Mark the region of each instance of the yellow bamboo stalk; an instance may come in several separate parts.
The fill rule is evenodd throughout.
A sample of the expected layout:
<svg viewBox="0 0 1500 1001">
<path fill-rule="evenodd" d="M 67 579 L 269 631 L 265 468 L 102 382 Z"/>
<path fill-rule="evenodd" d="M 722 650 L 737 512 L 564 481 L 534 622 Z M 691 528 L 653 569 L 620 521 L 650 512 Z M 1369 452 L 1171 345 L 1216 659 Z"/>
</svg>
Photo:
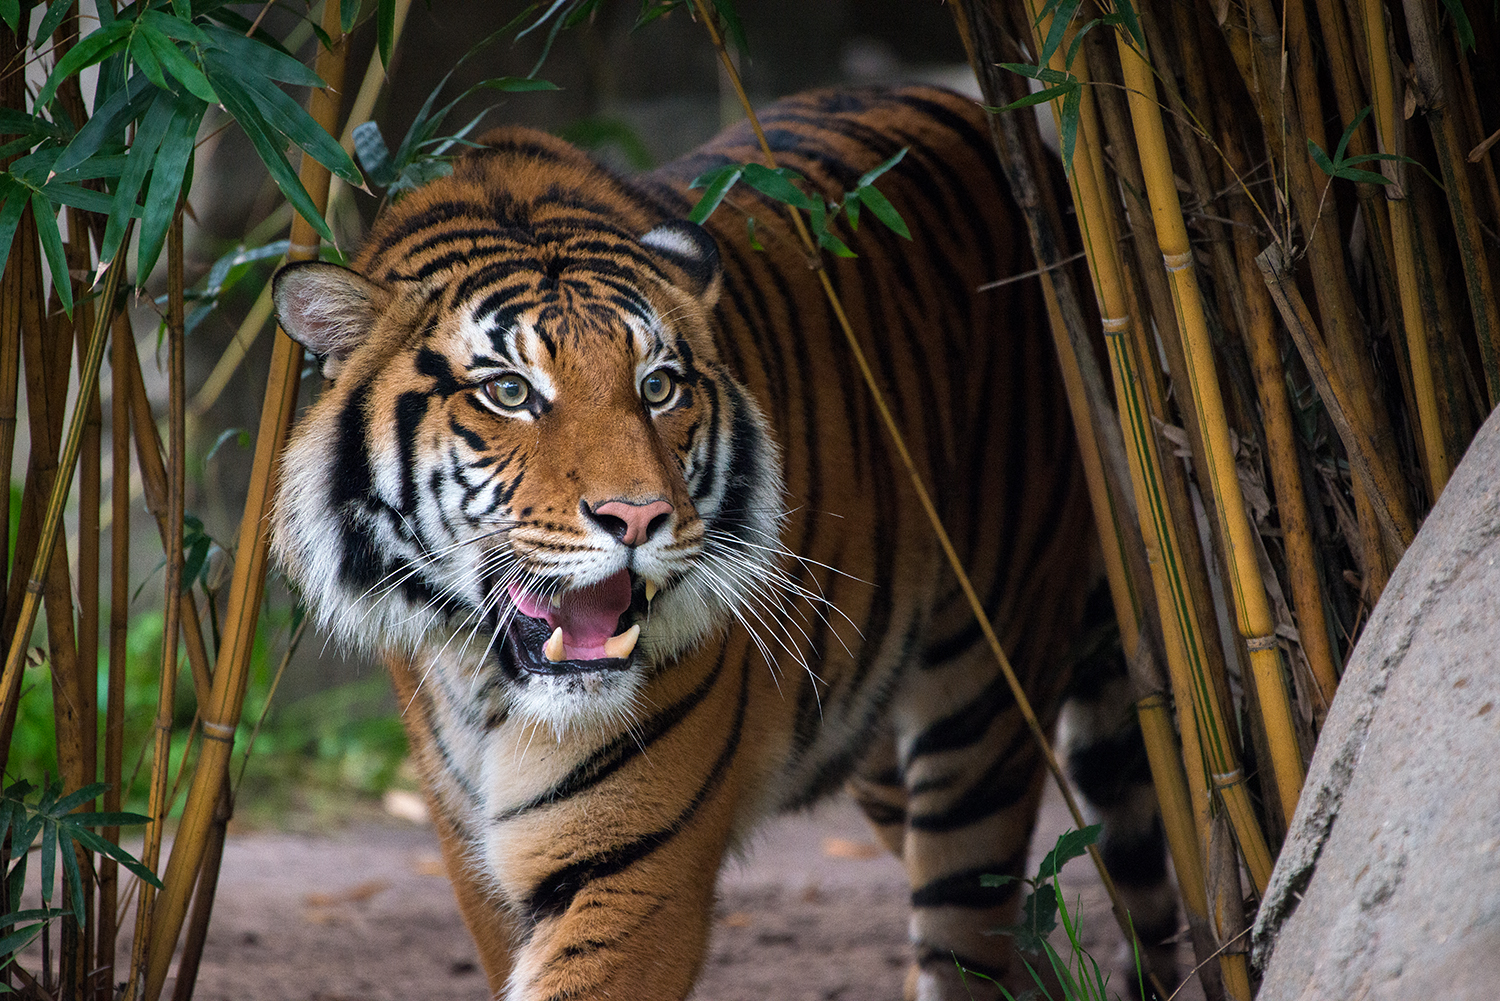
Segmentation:
<svg viewBox="0 0 1500 1001">
<path fill-rule="evenodd" d="M 1432 13 L 1422 0 L 1402 0 L 1415 71 L 1441 171 L 1481 355 L 1489 388 L 1491 405 L 1500 402 L 1500 309 L 1478 222 L 1478 216 L 1465 163 L 1465 150 L 1457 132 L 1457 123 L 1447 106 L 1447 74 L 1436 49 Z"/>
<path fill-rule="evenodd" d="M 1396 161 L 1381 161 L 1381 169 L 1392 182 L 1384 186 L 1387 199 L 1403 327 L 1405 331 L 1412 382 L 1418 410 L 1417 417 L 1427 463 L 1431 501 L 1435 503 L 1452 470 L 1438 415 L 1436 392 L 1429 349 L 1429 333 L 1421 303 L 1410 202 L 1406 186 L 1406 165 Z M 1363 0 L 1364 16 L 1363 28 L 1371 75 L 1373 111 L 1380 151 L 1399 154 L 1404 151 L 1403 126 L 1398 125 L 1393 78 L 1387 41 L 1383 0 Z"/>
<path fill-rule="evenodd" d="M 267 565 L 268 545 L 266 514 L 276 486 L 276 465 L 295 411 L 303 351 L 280 330 L 274 341 L 269 379 L 261 415 L 253 468 L 239 535 L 224 631 L 209 700 L 200 708 L 204 739 L 152 922 L 145 968 L 131 978 L 132 996 L 158 1001 L 207 846 L 208 834 L 223 783 L 242 706 Z M 347 40 L 340 28 L 340 2 L 330 0 L 324 7 L 323 29 L 333 43 L 319 53 L 315 71 L 329 86 L 310 94 L 310 114 L 321 126 L 331 132 L 337 127 L 338 104 L 343 82 Z M 310 156 L 304 156 L 299 176 L 320 212 L 326 207 L 330 172 Z M 292 222 L 290 259 L 317 259 L 319 236 L 299 215 Z"/>
<path fill-rule="evenodd" d="M 166 564 L 163 632 L 161 647 L 158 706 L 155 721 L 148 822 L 141 860 L 148 869 L 157 870 L 169 806 L 168 789 L 182 608 L 183 534 L 186 480 L 185 463 L 186 444 L 183 417 L 185 370 L 183 307 L 182 213 L 179 207 L 171 225 L 167 240 L 168 294 L 167 334 L 169 347 L 169 467 L 167 531 L 164 542 Z M 136 918 L 133 967 L 139 968 L 145 957 L 156 891 L 153 885 L 143 883 Z"/>
<path fill-rule="evenodd" d="M 1197 410 L 1208 466 L 1199 472 L 1215 496 L 1239 630 L 1247 645 L 1270 750 L 1275 789 L 1279 795 L 1285 822 L 1293 815 L 1303 782 L 1302 758 L 1298 745 L 1269 603 L 1259 569 L 1253 533 L 1241 493 L 1196 272 L 1174 180 L 1152 73 L 1144 54 L 1124 31 L 1116 37 L 1158 242 L 1168 272 L 1191 383 L 1192 403 Z"/>
</svg>

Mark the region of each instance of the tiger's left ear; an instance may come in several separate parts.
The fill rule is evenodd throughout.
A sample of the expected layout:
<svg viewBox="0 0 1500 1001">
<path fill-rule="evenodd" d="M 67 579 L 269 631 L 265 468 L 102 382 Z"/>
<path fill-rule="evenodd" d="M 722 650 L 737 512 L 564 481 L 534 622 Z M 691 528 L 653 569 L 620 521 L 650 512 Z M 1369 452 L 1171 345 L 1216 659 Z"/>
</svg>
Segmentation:
<svg viewBox="0 0 1500 1001">
<path fill-rule="evenodd" d="M 323 375 L 332 380 L 346 358 L 365 338 L 391 300 L 389 291 L 349 269 L 322 262 L 295 262 L 282 267 L 273 278 L 273 300 L 278 319 L 288 335 L 323 360 Z"/>
<path fill-rule="evenodd" d="M 640 237 L 640 243 L 659 257 L 679 269 L 687 278 L 686 291 L 702 299 L 705 308 L 712 308 L 717 300 L 721 285 L 721 266 L 718 248 L 714 237 L 700 226 L 680 218 L 657 226 Z"/>
</svg>

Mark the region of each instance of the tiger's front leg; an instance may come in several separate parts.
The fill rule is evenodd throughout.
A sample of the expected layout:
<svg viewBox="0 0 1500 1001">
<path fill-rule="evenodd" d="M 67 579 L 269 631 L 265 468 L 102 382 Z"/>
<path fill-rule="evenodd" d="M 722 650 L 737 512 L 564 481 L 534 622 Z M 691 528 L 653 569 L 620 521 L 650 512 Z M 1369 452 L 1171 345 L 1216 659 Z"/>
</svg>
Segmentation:
<svg viewBox="0 0 1500 1001">
<path fill-rule="evenodd" d="M 444 847 L 445 862 L 495 996 L 506 1001 L 549 1001 L 574 998 L 682 999 L 689 993 L 706 952 L 717 874 L 727 845 L 749 812 L 743 804 L 762 770 L 756 763 L 764 747 L 756 707 L 764 701 L 750 657 L 708 650 L 706 662 L 686 658 L 641 693 L 641 703 L 659 708 L 615 734 L 596 730 L 562 734 L 500 713 L 467 720 L 442 672 L 409 662 L 388 663 L 406 709 L 404 717 Z"/>
</svg>

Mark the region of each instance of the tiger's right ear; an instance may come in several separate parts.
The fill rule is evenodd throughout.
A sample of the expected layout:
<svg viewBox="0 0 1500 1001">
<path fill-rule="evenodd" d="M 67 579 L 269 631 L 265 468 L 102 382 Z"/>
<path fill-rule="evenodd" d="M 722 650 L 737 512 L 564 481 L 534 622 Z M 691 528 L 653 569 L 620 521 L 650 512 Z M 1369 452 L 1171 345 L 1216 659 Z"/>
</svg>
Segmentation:
<svg viewBox="0 0 1500 1001">
<path fill-rule="evenodd" d="M 323 359 L 323 375 L 332 380 L 346 358 L 365 338 L 390 301 L 390 292 L 351 270 L 329 263 L 311 261 L 290 263 L 281 268 L 273 278 L 273 303 L 282 327 L 290 337 Z"/>
</svg>

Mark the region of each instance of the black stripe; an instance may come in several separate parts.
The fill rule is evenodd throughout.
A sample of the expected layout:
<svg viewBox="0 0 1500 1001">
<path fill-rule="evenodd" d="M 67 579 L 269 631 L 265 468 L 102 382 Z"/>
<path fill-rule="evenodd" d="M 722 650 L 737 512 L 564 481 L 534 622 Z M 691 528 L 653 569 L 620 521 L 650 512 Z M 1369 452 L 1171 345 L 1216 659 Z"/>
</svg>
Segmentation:
<svg viewBox="0 0 1500 1001">
<path fill-rule="evenodd" d="M 1017 875 L 1022 869 L 1026 860 L 1024 855 L 973 867 L 935 879 L 911 891 L 911 904 L 912 908 L 951 907 L 974 909 L 999 907 L 1013 899 L 1019 889 L 1017 883 L 1012 881 L 1000 886 L 984 886 L 980 878 L 985 875 Z"/>
</svg>

